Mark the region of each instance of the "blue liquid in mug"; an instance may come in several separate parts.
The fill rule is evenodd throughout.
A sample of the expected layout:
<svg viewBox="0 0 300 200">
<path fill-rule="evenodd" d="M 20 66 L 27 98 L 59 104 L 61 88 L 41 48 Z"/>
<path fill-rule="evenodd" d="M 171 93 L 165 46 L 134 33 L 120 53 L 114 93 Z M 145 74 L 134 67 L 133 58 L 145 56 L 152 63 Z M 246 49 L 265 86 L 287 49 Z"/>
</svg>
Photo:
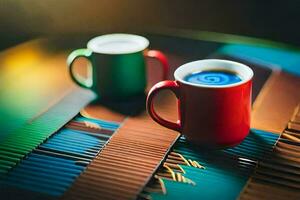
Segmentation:
<svg viewBox="0 0 300 200">
<path fill-rule="evenodd" d="M 188 75 L 184 78 L 185 81 L 196 84 L 207 85 L 219 85 L 217 86 L 223 85 L 227 85 L 237 83 L 243 80 L 237 75 L 233 73 L 225 71 L 201 71 L 203 72 L 199 72 Z"/>
</svg>

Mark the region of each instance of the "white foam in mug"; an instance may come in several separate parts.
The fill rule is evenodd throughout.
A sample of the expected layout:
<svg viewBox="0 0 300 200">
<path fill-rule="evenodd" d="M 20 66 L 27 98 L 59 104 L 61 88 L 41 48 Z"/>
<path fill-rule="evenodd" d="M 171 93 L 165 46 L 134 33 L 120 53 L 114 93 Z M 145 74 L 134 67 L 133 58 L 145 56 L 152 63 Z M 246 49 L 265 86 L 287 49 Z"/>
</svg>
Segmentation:
<svg viewBox="0 0 300 200">
<path fill-rule="evenodd" d="M 106 54 L 123 54 L 132 53 L 140 51 L 144 49 L 149 45 L 149 41 L 145 38 L 140 36 L 127 34 L 111 34 L 107 35 L 104 35 L 96 37 L 89 41 L 87 45 L 90 50 L 91 48 L 94 52 Z"/>
</svg>

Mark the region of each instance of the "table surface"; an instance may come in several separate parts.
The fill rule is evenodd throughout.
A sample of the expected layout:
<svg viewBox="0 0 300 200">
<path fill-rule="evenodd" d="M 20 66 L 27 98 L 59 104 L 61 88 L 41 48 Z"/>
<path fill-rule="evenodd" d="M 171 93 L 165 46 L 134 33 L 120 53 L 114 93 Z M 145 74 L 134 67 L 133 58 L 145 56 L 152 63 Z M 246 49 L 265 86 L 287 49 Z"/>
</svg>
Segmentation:
<svg viewBox="0 0 300 200">
<path fill-rule="evenodd" d="M 62 38 L 55 38 L 39 39 L 27 42 L 7 50 L 0 54 L 0 116 L 1 130 L 7 133 L 0 135 L 0 141 L 8 134 L 44 115 L 66 95 L 75 90 L 81 90 L 71 80 L 68 74 L 66 66 L 66 60 L 67 56 L 73 49 L 85 47 L 85 42 L 93 36 L 66 36 Z M 159 49 L 166 53 L 171 69 L 169 77 L 172 81 L 172 74 L 177 67 L 187 62 L 195 60 L 207 58 L 217 51 L 225 52 L 232 48 L 234 49 L 229 52 L 236 51 L 237 46 L 228 46 L 224 50 L 222 41 L 213 41 L 193 39 L 182 37 L 154 35 L 146 34 L 151 42 L 150 49 Z M 135 120 L 143 119 L 148 116 L 145 110 L 144 101 L 111 103 L 103 105 L 96 101 L 83 108 L 80 112 L 84 116 L 122 123 L 129 118 Z M 155 103 L 160 113 L 165 117 L 171 120 L 177 120 L 176 109 L 176 99 L 171 93 L 167 92 L 160 95 Z M 149 59 L 147 62 L 148 84 L 147 91 L 155 82 L 159 81 L 161 71 L 157 70 L 159 64 L 156 60 Z M 296 79 L 297 84 L 300 84 L 297 76 L 300 67 L 291 68 L 289 63 L 282 67 L 288 72 L 296 74 L 296 75 L 286 75 L 287 79 Z M 299 102 L 300 97 L 298 97 L 286 102 L 293 104 L 290 109 L 286 111 L 289 120 L 295 107 L 295 102 Z M 293 64 L 298 64 L 298 53 L 293 50 L 286 50 L 291 51 L 288 55 L 292 54 Z M 94 94 L 87 93 L 88 98 L 84 101 L 91 101 L 96 98 Z M 77 68 L 87 63 L 83 60 L 79 60 L 76 64 Z M 266 65 L 272 65 L 272 61 L 280 63 L 282 59 L 276 60 L 269 59 Z M 256 94 L 257 95 L 264 84 L 258 84 Z M 276 133 L 280 133 L 286 126 L 284 123 L 284 128 L 280 127 Z M 65 116 L 66 123 L 73 116 Z M 78 112 L 85 104 L 79 104 Z M 276 51 L 276 55 L 281 56 L 287 56 L 286 54 L 282 55 Z M 255 56 L 258 61 L 261 53 Z M 246 51 L 251 53 L 251 49 L 247 48 Z M 85 71 L 79 68 L 80 73 Z M 260 50 L 265 50 L 263 46 Z M 274 51 L 273 46 L 270 51 Z M 82 99 L 79 96 L 75 98 Z M 260 65 L 256 63 L 252 65 Z M 258 112 L 257 116 L 261 116 Z"/>
</svg>

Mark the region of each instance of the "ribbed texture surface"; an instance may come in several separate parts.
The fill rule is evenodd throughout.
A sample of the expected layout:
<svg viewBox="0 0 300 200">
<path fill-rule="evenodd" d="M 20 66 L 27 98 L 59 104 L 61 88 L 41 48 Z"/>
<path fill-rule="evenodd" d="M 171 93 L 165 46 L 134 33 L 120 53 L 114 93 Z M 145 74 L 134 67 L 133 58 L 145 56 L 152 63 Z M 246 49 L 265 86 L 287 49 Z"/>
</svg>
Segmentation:
<svg viewBox="0 0 300 200">
<path fill-rule="evenodd" d="M 0 185 L 2 196 L 8 196 L 11 198 L 18 198 L 21 191 L 18 191 L 18 196 L 14 195 L 10 190 L 15 189 L 21 189 L 39 193 L 55 197 L 61 196 L 86 167 L 90 162 L 99 152 L 110 138 L 113 133 L 119 126 L 119 124 L 97 120 L 89 119 L 81 117 L 77 117 L 66 125 L 66 127 L 56 133 L 31 153 L 14 168 L 0 181 Z M 0 166 L 6 163 L 5 161 L 0 161 Z M 37 197 L 37 194 L 32 195 Z"/>
<path fill-rule="evenodd" d="M 4 136 L 3 133 L 0 142 L 0 177 L 7 173 L 11 168 L 15 166 L 18 162 L 34 149 L 35 149 L 52 134 L 60 128 L 78 113 L 80 109 L 88 103 L 95 97 L 93 93 L 86 90 L 78 89 L 70 93 L 53 106 L 40 115 L 35 118 L 31 121 L 25 124 L 20 128 L 9 134 Z"/>
<path fill-rule="evenodd" d="M 184 182 L 181 180 L 171 180 L 165 170 L 161 169 L 157 175 L 163 182 L 166 190 L 165 195 L 161 192 L 144 192 L 142 197 L 148 199 L 227 199 L 229 200 L 237 198 L 240 192 L 246 183 L 249 177 L 252 173 L 256 165 L 257 161 L 270 154 L 278 138 L 278 135 L 257 130 L 253 130 L 242 143 L 238 146 L 221 151 L 210 151 L 198 149 L 187 142 L 183 137 L 175 144 L 172 155 L 178 153 L 184 157 L 187 160 L 200 163 L 203 168 L 195 167 L 178 161 L 178 158 L 169 155 L 165 163 L 168 166 L 172 168 L 174 164 L 180 165 L 184 171 L 184 174 L 174 167 L 173 169 L 175 173 L 179 173 L 194 184 L 188 184 L 188 181 Z M 150 183 L 148 190 L 149 191 L 157 186 L 152 187 Z M 158 175 L 162 172 L 166 172 L 164 176 Z"/>
<path fill-rule="evenodd" d="M 252 178 L 249 181 L 243 192 L 240 197 L 241 200 L 256 199 L 295 199 L 300 200 L 300 111 L 299 106 L 296 110 L 294 115 L 288 125 L 287 129 L 281 135 L 281 137 L 277 143 L 272 156 L 266 159 L 259 163 Z"/>
<path fill-rule="evenodd" d="M 86 171 L 80 176 L 69 191 L 64 195 L 65 199 L 114 199 L 118 200 L 125 199 L 135 199 L 161 162 L 167 152 L 179 135 L 158 125 L 146 116 L 142 117 L 136 118 L 130 118 L 125 121 L 123 126 L 113 136 L 107 145 L 88 167 Z"/>
</svg>

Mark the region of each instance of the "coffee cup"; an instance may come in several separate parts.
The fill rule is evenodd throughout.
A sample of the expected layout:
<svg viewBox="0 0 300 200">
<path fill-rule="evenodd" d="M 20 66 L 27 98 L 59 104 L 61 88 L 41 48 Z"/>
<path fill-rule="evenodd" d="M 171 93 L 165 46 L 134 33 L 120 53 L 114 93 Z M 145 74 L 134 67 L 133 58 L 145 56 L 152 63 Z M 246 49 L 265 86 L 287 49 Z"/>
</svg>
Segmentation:
<svg viewBox="0 0 300 200">
<path fill-rule="evenodd" d="M 167 79 L 169 68 L 166 57 L 162 52 L 155 50 L 148 50 L 149 41 L 145 37 L 129 34 L 109 34 L 96 37 L 90 40 L 87 44 L 87 48 L 74 50 L 68 57 L 67 64 L 71 78 L 77 84 L 82 87 L 91 89 L 98 95 L 101 100 L 125 100 L 132 97 L 144 95 L 147 81 L 146 78 L 146 72 L 145 57 L 150 57 L 155 58 L 160 62 L 163 69 L 162 78 L 163 80 Z M 74 71 L 74 61 L 81 57 L 88 59 L 90 66 L 88 66 L 88 77 L 84 78 Z"/>
<path fill-rule="evenodd" d="M 191 62 L 180 66 L 174 73 L 175 81 L 166 80 L 158 83 L 152 87 L 148 94 L 147 101 L 147 110 L 152 119 L 161 125 L 179 132 L 183 134 L 191 142 L 199 146 L 212 147 L 229 147 L 240 143 L 248 135 L 250 127 L 251 97 L 253 71 L 247 66 L 243 64 L 227 60 L 209 59 Z M 172 122 L 162 118 L 156 113 L 153 102 L 156 95 L 163 90 L 171 90 L 176 96 L 178 100 L 178 106 L 179 118 L 177 122 Z"/>
</svg>

